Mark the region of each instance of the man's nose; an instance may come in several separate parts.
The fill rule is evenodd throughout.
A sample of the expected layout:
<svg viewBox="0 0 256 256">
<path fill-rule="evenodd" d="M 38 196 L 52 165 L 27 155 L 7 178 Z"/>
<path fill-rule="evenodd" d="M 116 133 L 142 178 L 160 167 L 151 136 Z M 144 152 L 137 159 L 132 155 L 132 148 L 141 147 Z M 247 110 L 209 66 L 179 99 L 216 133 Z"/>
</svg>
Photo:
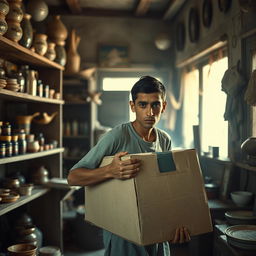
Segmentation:
<svg viewBox="0 0 256 256">
<path fill-rule="evenodd" d="M 154 109 L 150 106 L 148 106 L 147 111 L 147 115 L 149 116 L 153 116 L 154 115 L 153 110 Z"/>
</svg>

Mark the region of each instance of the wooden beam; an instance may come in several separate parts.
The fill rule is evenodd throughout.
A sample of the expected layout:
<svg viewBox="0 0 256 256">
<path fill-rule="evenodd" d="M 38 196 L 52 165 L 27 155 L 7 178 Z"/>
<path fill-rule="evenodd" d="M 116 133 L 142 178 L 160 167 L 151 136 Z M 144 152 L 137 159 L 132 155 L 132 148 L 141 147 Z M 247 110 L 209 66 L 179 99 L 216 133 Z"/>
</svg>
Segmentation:
<svg viewBox="0 0 256 256">
<path fill-rule="evenodd" d="M 185 3 L 188 0 L 170 0 L 169 9 L 168 7 L 165 13 L 164 12 L 163 18 L 164 20 L 168 19 L 172 19 L 178 12 Z"/>
<path fill-rule="evenodd" d="M 66 0 L 66 2 L 72 14 L 81 14 L 82 12 L 82 10 L 79 0 Z"/>
<path fill-rule="evenodd" d="M 152 0 L 140 0 L 137 7 L 135 12 L 136 16 L 142 16 L 146 14 L 149 9 L 151 1 Z"/>
</svg>

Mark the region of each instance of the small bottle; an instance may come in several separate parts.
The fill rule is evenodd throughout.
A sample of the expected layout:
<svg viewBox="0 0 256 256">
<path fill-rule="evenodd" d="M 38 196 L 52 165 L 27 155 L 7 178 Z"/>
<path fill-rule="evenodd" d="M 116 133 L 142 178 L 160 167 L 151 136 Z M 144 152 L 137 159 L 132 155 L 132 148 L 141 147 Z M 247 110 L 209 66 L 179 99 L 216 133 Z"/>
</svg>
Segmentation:
<svg viewBox="0 0 256 256">
<path fill-rule="evenodd" d="M 42 80 L 38 80 L 37 83 L 37 94 L 39 97 L 43 97 L 43 85 Z"/>
<path fill-rule="evenodd" d="M 2 135 L 9 136 L 11 135 L 11 126 L 9 122 L 4 122 L 2 126 L 2 133 L 1 131 Z"/>
<path fill-rule="evenodd" d="M 0 143 L 0 158 L 4 158 L 6 155 L 6 148 L 5 143 Z"/>
<path fill-rule="evenodd" d="M 49 98 L 49 85 L 45 85 L 44 88 L 44 97 Z"/>
<path fill-rule="evenodd" d="M 24 87 L 23 92 L 28 93 L 28 89 L 29 77 L 29 66 L 27 65 L 22 65 L 20 70 L 24 78 Z"/>
<path fill-rule="evenodd" d="M 7 141 L 6 144 L 6 157 L 11 157 L 13 154 L 13 149 L 12 142 L 11 141 Z"/>
</svg>

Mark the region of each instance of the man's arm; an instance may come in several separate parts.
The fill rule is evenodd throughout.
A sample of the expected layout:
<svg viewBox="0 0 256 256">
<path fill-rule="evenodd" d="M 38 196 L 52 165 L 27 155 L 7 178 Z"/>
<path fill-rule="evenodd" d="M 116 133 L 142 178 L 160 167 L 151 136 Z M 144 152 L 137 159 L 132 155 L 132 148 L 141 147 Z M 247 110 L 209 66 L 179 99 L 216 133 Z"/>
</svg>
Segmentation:
<svg viewBox="0 0 256 256">
<path fill-rule="evenodd" d="M 115 155 L 113 161 L 108 165 L 101 167 L 93 169 L 81 168 L 77 168 L 70 171 L 68 177 L 67 176 L 68 184 L 71 185 L 84 186 L 96 184 L 105 180 L 113 178 L 120 179 L 127 179 L 135 177 L 139 171 L 140 161 L 136 159 L 129 159 L 122 162 L 121 157 L 127 154 L 127 152 L 120 152 Z"/>
</svg>

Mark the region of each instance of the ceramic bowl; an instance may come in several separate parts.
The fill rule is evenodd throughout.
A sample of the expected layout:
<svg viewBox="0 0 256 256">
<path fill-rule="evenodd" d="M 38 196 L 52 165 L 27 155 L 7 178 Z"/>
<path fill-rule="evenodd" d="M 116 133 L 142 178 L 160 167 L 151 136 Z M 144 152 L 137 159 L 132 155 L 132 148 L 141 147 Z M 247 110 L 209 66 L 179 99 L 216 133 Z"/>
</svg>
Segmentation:
<svg viewBox="0 0 256 256">
<path fill-rule="evenodd" d="M 27 183 L 29 184 L 24 184 L 20 185 L 19 190 L 19 194 L 23 196 L 26 196 L 31 195 L 33 187 L 33 184 L 31 183 Z"/>
<path fill-rule="evenodd" d="M 231 192 L 231 198 L 234 203 L 238 206 L 244 206 L 248 205 L 251 201 L 252 200 L 253 194 L 252 192 L 244 191 L 233 191 L 235 192 Z"/>
<path fill-rule="evenodd" d="M 4 197 L 2 197 L 2 203 L 11 203 L 17 201 L 19 198 L 20 197 L 19 194 L 15 193 L 16 192 L 11 192 L 10 194 Z"/>
<path fill-rule="evenodd" d="M 18 256 L 31 256 L 36 255 L 36 251 L 37 247 L 34 245 L 29 244 L 25 243 L 21 243 L 23 244 L 16 244 L 11 246 L 7 248 L 9 255 Z"/>
</svg>

